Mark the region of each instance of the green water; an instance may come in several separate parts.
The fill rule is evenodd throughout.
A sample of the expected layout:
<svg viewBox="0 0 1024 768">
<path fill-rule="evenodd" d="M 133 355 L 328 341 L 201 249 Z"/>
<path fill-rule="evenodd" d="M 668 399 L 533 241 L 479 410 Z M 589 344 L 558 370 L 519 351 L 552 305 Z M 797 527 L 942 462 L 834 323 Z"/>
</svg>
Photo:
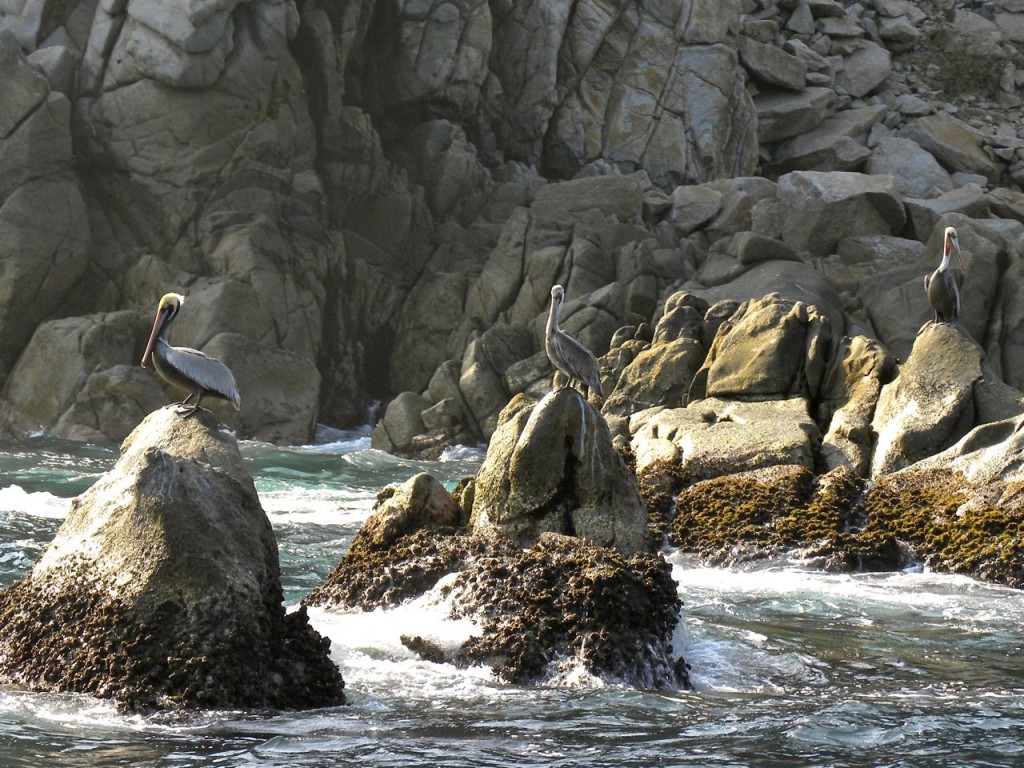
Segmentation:
<svg viewBox="0 0 1024 768">
<path fill-rule="evenodd" d="M 920 573 L 835 575 L 808 571 L 798 563 L 778 562 L 747 570 L 708 569 L 670 554 L 684 607 L 678 642 L 692 667 L 698 691 L 641 692 L 578 675 L 555 686 L 526 688 L 497 684 L 485 671 L 424 663 L 406 651 L 397 638 L 410 630 L 443 638 L 468 630 L 447 621 L 444 606 L 431 596 L 391 611 L 338 615 L 314 611 L 314 625 L 332 639 L 332 657 L 342 667 L 351 706 L 301 713 L 223 712 L 142 718 L 121 716 L 109 704 L 84 697 L 34 694 L 0 687 L 0 767 L 33 766 L 745 766 L 1014 766 L 1024 764 L 1024 608 L 1020 593 L 961 577 Z M 450 484 L 479 467 L 479 454 L 428 464 L 398 460 L 368 449 L 365 434 L 324 434 L 324 445 L 293 449 L 247 444 L 243 449 L 279 543 L 286 599 L 293 604 L 333 568 L 367 515 L 380 488 L 426 469 Z M 116 458 L 115 450 L 40 438 L 0 447 L 0 586 L 22 579 L 59 526 L 72 496 L 87 488 Z"/>
</svg>

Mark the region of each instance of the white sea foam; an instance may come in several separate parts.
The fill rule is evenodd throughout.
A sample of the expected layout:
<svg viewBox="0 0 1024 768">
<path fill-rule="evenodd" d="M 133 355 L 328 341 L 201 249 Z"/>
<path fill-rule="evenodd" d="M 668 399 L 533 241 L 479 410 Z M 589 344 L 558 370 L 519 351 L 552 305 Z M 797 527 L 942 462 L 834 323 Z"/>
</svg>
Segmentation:
<svg viewBox="0 0 1024 768">
<path fill-rule="evenodd" d="M 483 459 L 486 450 L 480 446 L 453 445 L 445 448 L 442 452 L 438 459 L 441 462 L 447 462 L 473 460 Z"/>
<path fill-rule="evenodd" d="M 371 510 L 375 497 L 363 491 L 353 490 L 291 487 L 286 489 L 261 491 L 259 495 L 261 504 L 272 523 L 323 525 L 334 525 L 348 527 L 357 526 L 365 520 Z"/>
<path fill-rule="evenodd" d="M 454 619 L 450 617 L 450 603 L 439 596 L 440 585 L 422 596 L 394 607 L 369 611 L 337 611 L 314 607 L 308 608 L 311 623 L 316 630 L 330 638 L 332 643 L 332 656 L 341 669 L 349 688 L 373 694 L 388 691 L 390 697 L 399 691 L 404 695 L 434 698 L 438 696 L 457 698 L 467 695 L 477 695 L 494 687 L 491 671 L 483 667 L 462 668 L 451 664 L 425 661 L 402 643 L 402 636 L 419 636 L 447 652 L 454 652 L 470 637 L 480 631 L 478 625 L 470 619 Z"/>
<path fill-rule="evenodd" d="M 61 519 L 66 516 L 71 504 L 71 499 L 59 497 L 44 491 L 29 492 L 16 485 L 0 488 L 0 512 L 10 512 L 46 518 Z"/>
</svg>

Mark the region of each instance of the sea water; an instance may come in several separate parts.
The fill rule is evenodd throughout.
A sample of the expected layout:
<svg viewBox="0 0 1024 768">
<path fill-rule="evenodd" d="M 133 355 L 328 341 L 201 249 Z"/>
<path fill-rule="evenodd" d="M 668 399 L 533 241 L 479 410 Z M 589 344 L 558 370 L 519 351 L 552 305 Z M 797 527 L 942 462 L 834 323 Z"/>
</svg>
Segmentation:
<svg viewBox="0 0 1024 768">
<path fill-rule="evenodd" d="M 225 711 L 146 716 L 120 714 L 111 703 L 83 696 L 41 694 L 0 687 L 0 768 L 88 766 L 609 766 L 1024 766 L 1024 594 L 961 576 L 933 574 L 917 568 L 898 573 L 829 574 L 787 559 L 734 569 L 708 568 L 678 553 L 667 553 L 684 604 L 675 643 L 692 666 L 693 691 L 640 691 L 575 670 L 547 686 L 525 687 L 497 683 L 486 669 L 428 663 L 406 650 L 399 638 L 411 630 L 453 648 L 478 629 L 471 620 L 452 621 L 437 591 L 393 609 L 364 612 L 310 611 L 313 625 L 332 640 L 332 654 L 346 681 L 349 706 L 302 712 Z M 483 457 L 479 449 L 456 450 L 437 462 L 404 461 L 370 449 L 367 433 L 320 430 L 317 444 L 293 449 L 248 443 L 241 447 L 278 540 L 286 602 L 292 607 L 333 569 L 367 516 L 380 489 L 425 470 L 449 485 L 476 471 Z M 24 577 L 61 523 L 73 496 L 88 488 L 116 459 L 115 449 L 38 438 L 0 446 L 0 588 Z"/>
</svg>

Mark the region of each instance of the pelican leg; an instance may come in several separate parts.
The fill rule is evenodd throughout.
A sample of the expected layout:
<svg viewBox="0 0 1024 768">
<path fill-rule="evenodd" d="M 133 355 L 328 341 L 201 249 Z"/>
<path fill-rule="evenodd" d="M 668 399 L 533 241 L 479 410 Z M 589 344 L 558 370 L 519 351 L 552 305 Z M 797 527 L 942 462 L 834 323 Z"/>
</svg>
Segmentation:
<svg viewBox="0 0 1024 768">
<path fill-rule="evenodd" d="M 194 414 L 200 407 L 200 405 L 203 395 L 202 389 L 198 389 L 195 393 L 190 393 L 179 405 L 178 415 L 183 418 L 187 418 Z M 196 397 L 196 402 L 189 407 L 181 408 L 183 406 L 187 406 L 188 402 L 192 399 L 193 395 Z"/>
</svg>

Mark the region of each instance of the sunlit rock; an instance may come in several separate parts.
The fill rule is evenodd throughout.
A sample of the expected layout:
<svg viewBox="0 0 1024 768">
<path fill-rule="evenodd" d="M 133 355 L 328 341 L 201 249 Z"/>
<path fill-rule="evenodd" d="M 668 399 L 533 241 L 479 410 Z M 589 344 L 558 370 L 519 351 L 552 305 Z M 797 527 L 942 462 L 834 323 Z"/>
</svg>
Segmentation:
<svg viewBox="0 0 1024 768">
<path fill-rule="evenodd" d="M 344 703 L 343 680 L 327 653 L 330 643 L 310 628 L 304 610 L 285 615 L 276 541 L 234 440 L 201 411 L 189 419 L 182 419 L 172 407 L 153 412 L 125 441 L 118 464 L 72 504 L 68 517 L 27 578 L 0 594 L 0 679 L 35 690 L 80 692 L 113 699 L 128 709 L 177 708 L 308 708 Z"/>
<path fill-rule="evenodd" d="M 480 534 L 506 536 L 522 546 L 530 546 L 544 532 L 575 535 L 630 555 L 650 550 L 653 542 L 647 528 L 647 512 L 634 479 L 613 447 L 608 427 L 601 415 L 575 390 L 564 388 L 551 393 L 538 403 L 518 395 L 503 412 L 476 480 L 472 519 L 473 530 Z"/>
</svg>

